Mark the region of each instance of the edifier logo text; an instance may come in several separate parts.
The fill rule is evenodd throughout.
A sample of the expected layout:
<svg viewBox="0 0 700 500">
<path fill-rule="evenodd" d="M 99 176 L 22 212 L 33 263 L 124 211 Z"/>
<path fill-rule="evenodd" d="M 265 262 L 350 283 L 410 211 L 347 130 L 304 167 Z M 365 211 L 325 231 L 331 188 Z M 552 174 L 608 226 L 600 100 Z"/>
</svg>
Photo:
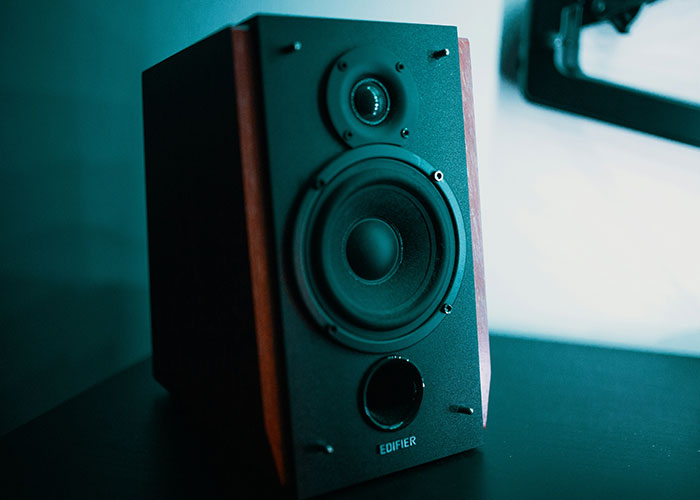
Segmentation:
<svg viewBox="0 0 700 500">
<path fill-rule="evenodd" d="M 416 436 L 412 436 L 401 439 L 378 445 L 378 453 L 381 455 L 385 455 L 392 452 L 397 451 L 400 449 L 411 447 L 416 445 Z"/>
</svg>

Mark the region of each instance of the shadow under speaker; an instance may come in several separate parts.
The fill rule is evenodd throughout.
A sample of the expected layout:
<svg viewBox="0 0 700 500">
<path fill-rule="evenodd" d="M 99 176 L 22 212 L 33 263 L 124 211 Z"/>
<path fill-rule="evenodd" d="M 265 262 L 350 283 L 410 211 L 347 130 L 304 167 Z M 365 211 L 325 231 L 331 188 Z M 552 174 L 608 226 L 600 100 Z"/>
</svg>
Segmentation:
<svg viewBox="0 0 700 500">
<path fill-rule="evenodd" d="M 262 15 L 223 30 L 143 72 L 143 93 L 154 376 L 177 397 L 204 406 L 214 421 L 218 403 L 233 409 L 232 427 L 258 424 L 264 432 L 282 484 L 293 484 L 299 496 L 308 497 L 474 448 L 482 443 L 490 376 L 468 42 L 452 27 Z"/>
</svg>

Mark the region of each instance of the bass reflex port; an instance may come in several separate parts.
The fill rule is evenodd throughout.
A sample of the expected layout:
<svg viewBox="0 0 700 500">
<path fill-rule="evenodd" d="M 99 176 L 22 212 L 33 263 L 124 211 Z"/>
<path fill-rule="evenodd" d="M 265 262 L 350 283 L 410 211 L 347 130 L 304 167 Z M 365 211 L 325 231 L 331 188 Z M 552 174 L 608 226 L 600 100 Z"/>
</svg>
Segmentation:
<svg viewBox="0 0 700 500">
<path fill-rule="evenodd" d="M 404 357 L 393 355 L 382 359 L 370 367 L 361 386 L 361 409 L 371 425 L 385 431 L 393 431 L 403 428 L 409 424 L 417 414 L 422 400 L 424 385 L 422 376 L 416 365 Z"/>
</svg>

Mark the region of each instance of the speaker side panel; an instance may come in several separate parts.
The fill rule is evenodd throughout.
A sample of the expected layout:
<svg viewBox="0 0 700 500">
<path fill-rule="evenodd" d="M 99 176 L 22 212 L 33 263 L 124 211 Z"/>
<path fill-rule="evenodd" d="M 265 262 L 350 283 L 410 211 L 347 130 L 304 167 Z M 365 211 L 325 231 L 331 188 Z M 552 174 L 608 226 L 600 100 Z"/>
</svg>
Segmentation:
<svg viewBox="0 0 700 500">
<path fill-rule="evenodd" d="M 259 90 L 259 69 L 255 63 L 255 41 L 247 28 L 241 27 L 232 29 L 235 86 L 240 150 L 242 185 L 252 293 L 252 301 L 258 357 L 258 363 L 265 430 L 280 481 L 284 486 L 289 480 L 288 446 L 286 432 L 286 404 L 282 383 L 284 367 L 281 362 L 281 351 L 279 347 L 278 314 L 275 275 L 274 254 L 271 250 L 271 233 L 269 211 L 269 179 L 265 167 L 265 158 Z"/>
<path fill-rule="evenodd" d="M 459 48 L 460 68 L 465 141 L 466 145 L 468 176 L 468 186 L 470 206 L 470 217 L 473 252 L 475 293 L 476 303 L 482 407 L 483 417 L 483 426 L 486 427 L 491 374 L 489 336 L 487 316 L 487 310 L 485 280 L 485 270 L 483 252 L 483 241 L 481 225 L 481 211 L 479 189 L 475 126 L 472 79 L 469 41 L 465 38 L 459 38 Z"/>
<path fill-rule="evenodd" d="M 395 353 L 368 354 L 344 346 L 333 340 L 312 319 L 302 303 L 294 276 L 290 239 L 301 196 L 317 171 L 349 148 L 331 125 L 325 106 L 325 85 L 331 65 L 344 53 L 359 46 L 382 46 L 411 69 L 418 92 L 417 124 L 404 146 L 441 170 L 455 194 L 465 224 L 467 249 L 472 249 L 459 61 L 456 29 L 445 27 L 263 16 L 251 22 L 258 37 L 261 68 L 275 252 L 279 275 L 281 325 L 287 371 L 292 445 L 298 492 L 303 497 L 317 494 L 450 455 L 480 445 L 482 437 L 482 421 L 474 279 L 472 253 L 468 251 L 462 284 L 450 313 L 429 336 L 419 342 Z M 400 431 L 388 432 L 369 426 L 358 405 L 359 384 L 370 367 L 389 354 L 410 358 L 420 370 L 426 383 L 422 403 L 413 421 Z M 412 446 L 381 454 L 381 445 L 414 437 Z M 455 406 L 473 407 L 472 416 L 452 411 Z M 433 57 L 435 51 L 447 48 L 452 56 L 440 59 Z M 301 42 L 301 50 L 288 50 L 297 41 Z M 329 444 L 335 452 L 326 453 Z"/>
<path fill-rule="evenodd" d="M 143 91 L 150 283 L 154 376 L 161 384 L 186 403 L 200 424 L 223 436 L 231 426 L 230 414 L 236 415 L 238 424 L 263 437 L 257 352 L 254 334 L 253 310 L 235 98 L 231 29 L 224 29 L 143 72 Z"/>
</svg>

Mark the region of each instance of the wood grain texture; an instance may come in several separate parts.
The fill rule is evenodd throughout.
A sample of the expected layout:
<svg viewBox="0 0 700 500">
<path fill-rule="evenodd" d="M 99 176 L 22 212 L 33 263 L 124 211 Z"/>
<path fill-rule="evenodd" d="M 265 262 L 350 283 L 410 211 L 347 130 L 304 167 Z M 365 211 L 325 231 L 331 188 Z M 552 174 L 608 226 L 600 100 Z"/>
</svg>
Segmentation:
<svg viewBox="0 0 700 500">
<path fill-rule="evenodd" d="M 288 456 L 285 449 L 285 439 L 283 424 L 280 376 L 280 368 L 278 364 L 278 336 L 273 313 L 276 309 L 272 285 L 273 279 L 271 266 L 273 259 L 270 254 L 271 242 L 268 233 L 270 224 L 264 185 L 266 177 L 263 166 L 264 155 L 261 142 L 260 102 L 258 92 L 259 85 L 252 50 L 252 36 L 245 28 L 232 29 L 238 127 L 247 237 L 249 254 L 255 330 L 258 350 L 259 371 L 265 430 L 270 444 L 273 457 L 282 485 L 288 482 Z"/>
<path fill-rule="evenodd" d="M 483 423 L 486 427 L 491 374 L 489 335 L 488 329 L 482 233 L 478 175 L 472 78 L 471 69 L 469 40 L 465 38 L 459 38 L 459 50 L 464 126 L 467 160 L 471 231 L 475 286 L 481 386 Z"/>
</svg>

